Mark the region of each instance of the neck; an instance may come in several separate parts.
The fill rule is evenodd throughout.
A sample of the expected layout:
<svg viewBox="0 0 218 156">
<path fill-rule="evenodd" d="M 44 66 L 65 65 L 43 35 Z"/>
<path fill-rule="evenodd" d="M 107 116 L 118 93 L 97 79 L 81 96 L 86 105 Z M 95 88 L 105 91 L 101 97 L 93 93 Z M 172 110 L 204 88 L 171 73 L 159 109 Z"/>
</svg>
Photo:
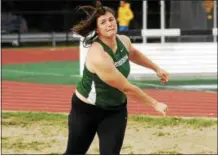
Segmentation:
<svg viewBox="0 0 218 156">
<path fill-rule="evenodd" d="M 114 51 L 117 49 L 116 36 L 114 36 L 111 38 L 107 38 L 99 36 L 99 39 L 110 48 Z"/>
</svg>

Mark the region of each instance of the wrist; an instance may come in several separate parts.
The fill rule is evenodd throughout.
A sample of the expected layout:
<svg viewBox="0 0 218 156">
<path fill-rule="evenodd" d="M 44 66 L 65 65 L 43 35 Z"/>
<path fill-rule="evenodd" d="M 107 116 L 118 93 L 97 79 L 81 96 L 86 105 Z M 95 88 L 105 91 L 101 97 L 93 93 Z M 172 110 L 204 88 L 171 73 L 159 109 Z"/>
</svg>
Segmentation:
<svg viewBox="0 0 218 156">
<path fill-rule="evenodd" d="M 156 108 L 156 107 L 158 103 L 158 101 L 153 101 L 152 103 L 152 107 L 155 108 Z"/>
<path fill-rule="evenodd" d="M 154 71 L 157 73 L 160 69 L 161 68 L 158 67 L 154 68 Z"/>
</svg>

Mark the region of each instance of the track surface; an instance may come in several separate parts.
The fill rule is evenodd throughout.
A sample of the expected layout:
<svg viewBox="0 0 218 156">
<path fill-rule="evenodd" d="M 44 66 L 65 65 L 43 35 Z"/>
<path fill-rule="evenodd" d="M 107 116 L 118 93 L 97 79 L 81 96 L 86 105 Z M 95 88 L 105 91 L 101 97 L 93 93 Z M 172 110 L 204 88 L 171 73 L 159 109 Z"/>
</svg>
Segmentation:
<svg viewBox="0 0 218 156">
<path fill-rule="evenodd" d="M 71 98 L 73 91 L 74 93 L 75 86 L 53 85 L 43 84 L 29 83 L 25 83 L 9 81 L 2 81 L 2 110 L 19 111 L 30 111 L 53 112 L 69 112 L 71 105 Z M 144 91 L 160 101 L 167 103 L 169 108 L 168 116 L 175 116 L 198 117 L 217 117 L 217 93 L 215 92 L 182 91 L 168 90 L 163 90 L 149 89 Z M 54 50 L 48 49 L 39 49 L 9 50 L 2 50 L 2 64 L 32 63 L 48 61 L 78 60 L 79 56 L 78 49 L 74 48 L 63 48 Z M 128 110 L 130 114 L 138 114 L 159 115 L 152 109 L 143 105 L 143 104 L 138 102 L 129 96 L 128 97 Z"/>
</svg>

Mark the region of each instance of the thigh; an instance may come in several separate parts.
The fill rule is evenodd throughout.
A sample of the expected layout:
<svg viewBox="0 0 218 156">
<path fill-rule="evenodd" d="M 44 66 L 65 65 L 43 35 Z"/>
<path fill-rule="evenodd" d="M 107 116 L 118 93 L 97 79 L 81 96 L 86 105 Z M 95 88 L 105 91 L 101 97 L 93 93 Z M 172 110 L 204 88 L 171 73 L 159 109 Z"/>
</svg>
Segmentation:
<svg viewBox="0 0 218 156">
<path fill-rule="evenodd" d="M 117 112 L 113 112 L 106 114 L 105 118 L 102 121 L 98 126 L 97 133 L 99 138 L 100 146 L 100 154 L 120 154 L 120 151 L 122 146 L 126 128 L 127 120 L 127 109 L 126 107 L 121 110 L 122 111 Z"/>
<path fill-rule="evenodd" d="M 80 108 L 78 108 L 72 107 L 72 110 L 68 117 L 68 131 L 69 131 L 68 135 L 68 139 L 67 148 L 65 154 L 85 154 L 87 151 L 91 143 L 92 142 L 97 130 L 97 125 L 91 113 L 87 113 L 87 110 L 83 112 L 83 110 L 76 110 Z"/>
</svg>

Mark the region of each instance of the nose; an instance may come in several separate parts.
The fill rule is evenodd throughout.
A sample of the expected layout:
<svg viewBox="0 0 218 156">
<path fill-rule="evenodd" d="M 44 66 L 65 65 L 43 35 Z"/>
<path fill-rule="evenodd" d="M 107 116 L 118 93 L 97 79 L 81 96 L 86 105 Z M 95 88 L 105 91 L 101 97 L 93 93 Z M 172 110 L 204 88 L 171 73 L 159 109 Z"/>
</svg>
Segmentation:
<svg viewBox="0 0 218 156">
<path fill-rule="evenodd" d="M 107 23 L 107 27 L 111 27 L 112 26 L 112 22 L 108 21 Z"/>
</svg>

